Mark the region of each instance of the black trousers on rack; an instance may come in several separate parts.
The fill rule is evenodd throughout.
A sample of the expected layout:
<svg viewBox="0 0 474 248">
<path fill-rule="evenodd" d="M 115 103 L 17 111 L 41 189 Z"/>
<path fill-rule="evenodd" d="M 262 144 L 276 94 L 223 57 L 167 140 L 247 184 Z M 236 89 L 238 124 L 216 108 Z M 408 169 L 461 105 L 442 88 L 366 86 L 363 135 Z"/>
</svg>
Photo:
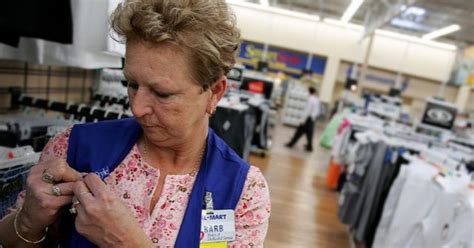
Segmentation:
<svg viewBox="0 0 474 248">
<path fill-rule="evenodd" d="M 313 135 L 314 131 L 315 121 L 308 117 L 304 123 L 298 126 L 291 140 L 291 141 L 286 145 L 290 147 L 294 146 L 303 135 L 306 134 L 307 141 L 306 150 L 312 151 L 311 150 L 313 149 L 312 144 Z"/>
</svg>

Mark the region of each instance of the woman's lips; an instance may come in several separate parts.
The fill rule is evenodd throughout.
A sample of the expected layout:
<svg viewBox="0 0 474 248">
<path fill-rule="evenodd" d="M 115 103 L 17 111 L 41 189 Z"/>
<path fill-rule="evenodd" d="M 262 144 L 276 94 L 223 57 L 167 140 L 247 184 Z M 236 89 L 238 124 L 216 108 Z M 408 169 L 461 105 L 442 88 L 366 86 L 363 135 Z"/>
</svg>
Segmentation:
<svg viewBox="0 0 474 248">
<path fill-rule="evenodd" d="M 157 124 L 142 124 L 142 127 L 145 128 L 158 128 L 163 127 Z"/>
</svg>

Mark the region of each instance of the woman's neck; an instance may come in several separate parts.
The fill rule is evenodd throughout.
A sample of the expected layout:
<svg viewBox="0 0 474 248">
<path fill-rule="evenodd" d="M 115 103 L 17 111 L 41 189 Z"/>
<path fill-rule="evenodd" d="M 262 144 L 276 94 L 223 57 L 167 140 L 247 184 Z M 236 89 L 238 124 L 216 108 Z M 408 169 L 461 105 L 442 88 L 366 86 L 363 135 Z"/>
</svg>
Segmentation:
<svg viewBox="0 0 474 248">
<path fill-rule="evenodd" d="M 201 160 L 203 159 L 207 142 L 208 128 L 201 128 L 204 129 L 193 133 L 193 135 L 181 143 L 170 146 L 155 144 L 143 134 L 140 142 L 141 146 L 141 153 L 145 161 L 152 166 L 160 169 L 161 173 L 170 174 L 186 174 L 194 172 L 199 168 Z"/>
</svg>

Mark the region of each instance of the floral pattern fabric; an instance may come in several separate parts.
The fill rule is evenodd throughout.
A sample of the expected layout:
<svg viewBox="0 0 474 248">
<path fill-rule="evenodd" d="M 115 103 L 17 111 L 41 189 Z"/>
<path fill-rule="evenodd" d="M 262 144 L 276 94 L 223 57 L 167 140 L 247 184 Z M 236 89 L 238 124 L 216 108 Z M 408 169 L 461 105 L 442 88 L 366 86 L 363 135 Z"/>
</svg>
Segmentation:
<svg viewBox="0 0 474 248">
<path fill-rule="evenodd" d="M 162 192 L 155 206 L 151 209 L 151 200 L 160 175 L 159 169 L 151 166 L 143 160 L 137 145 L 134 145 L 130 152 L 117 168 L 105 179 L 107 185 L 129 208 L 139 224 L 150 239 L 159 247 L 174 247 L 195 179 L 195 175 L 170 175 L 166 176 Z M 263 242 L 266 235 L 271 208 L 268 186 L 261 172 L 257 167 L 251 166 L 244 187 L 240 200 L 235 210 L 236 230 L 236 240 L 228 244 L 229 247 L 243 248 L 250 247 L 263 247 Z M 40 162 L 56 157 L 56 158 L 67 159 L 68 142 L 71 129 L 66 131 L 52 138 L 43 151 L 41 157 Z M 24 192 L 18 196 L 16 209 L 23 204 Z"/>
</svg>

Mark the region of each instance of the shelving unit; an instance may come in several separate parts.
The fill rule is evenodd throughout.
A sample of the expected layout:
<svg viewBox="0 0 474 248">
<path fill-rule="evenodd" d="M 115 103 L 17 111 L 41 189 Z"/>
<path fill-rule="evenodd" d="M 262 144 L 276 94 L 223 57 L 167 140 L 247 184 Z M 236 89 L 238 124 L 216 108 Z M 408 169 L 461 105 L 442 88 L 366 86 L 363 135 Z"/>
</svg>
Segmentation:
<svg viewBox="0 0 474 248">
<path fill-rule="evenodd" d="M 303 114 L 309 95 L 308 91 L 306 87 L 296 82 L 291 82 L 288 89 L 286 96 L 283 110 L 282 121 L 283 124 L 293 126 L 298 126 Z"/>
</svg>

